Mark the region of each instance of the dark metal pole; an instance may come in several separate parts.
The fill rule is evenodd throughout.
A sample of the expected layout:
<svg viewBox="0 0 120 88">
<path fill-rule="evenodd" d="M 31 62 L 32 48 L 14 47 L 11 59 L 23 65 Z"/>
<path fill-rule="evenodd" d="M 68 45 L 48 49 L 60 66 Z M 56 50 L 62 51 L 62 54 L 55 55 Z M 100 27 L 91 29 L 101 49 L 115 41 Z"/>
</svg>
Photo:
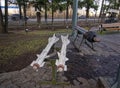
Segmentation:
<svg viewBox="0 0 120 88">
<path fill-rule="evenodd" d="M 77 34 L 75 30 L 74 29 L 75 26 L 77 26 L 77 14 L 78 4 L 78 0 L 73 0 L 73 9 L 72 22 L 72 27 L 73 33 L 71 34 L 75 37 Z"/>
</svg>

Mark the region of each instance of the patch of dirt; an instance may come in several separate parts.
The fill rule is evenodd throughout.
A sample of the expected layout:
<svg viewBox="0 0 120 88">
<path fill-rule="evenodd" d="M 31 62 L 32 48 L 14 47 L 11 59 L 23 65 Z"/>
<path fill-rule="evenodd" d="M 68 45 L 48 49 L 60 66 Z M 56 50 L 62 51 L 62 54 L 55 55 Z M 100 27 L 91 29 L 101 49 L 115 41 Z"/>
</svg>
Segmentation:
<svg viewBox="0 0 120 88">
<path fill-rule="evenodd" d="M 31 62 L 37 58 L 36 55 L 36 54 L 42 50 L 43 49 L 39 49 L 35 52 L 28 52 L 16 57 L 17 58 L 13 58 L 9 59 L 9 61 L 7 62 L 10 62 L 5 64 L 4 62 L 4 64 L 0 64 L 0 73 L 8 72 L 20 70 L 28 66 L 28 64 L 29 66 Z"/>
</svg>

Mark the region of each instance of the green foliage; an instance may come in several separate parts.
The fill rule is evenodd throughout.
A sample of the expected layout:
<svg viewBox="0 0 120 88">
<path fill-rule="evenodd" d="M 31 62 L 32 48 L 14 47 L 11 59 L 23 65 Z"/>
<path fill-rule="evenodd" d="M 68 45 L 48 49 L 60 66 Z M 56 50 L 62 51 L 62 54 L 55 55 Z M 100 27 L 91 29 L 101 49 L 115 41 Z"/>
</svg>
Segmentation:
<svg viewBox="0 0 120 88">
<path fill-rule="evenodd" d="M 79 5 L 82 9 L 82 7 L 86 7 L 86 9 L 88 5 L 91 7 L 93 7 L 94 3 L 93 0 L 81 0 L 79 1 Z"/>
<path fill-rule="evenodd" d="M 110 4 L 108 4 L 104 3 L 103 6 L 104 13 L 108 11 L 110 9 L 118 9 L 119 10 L 120 5 L 120 1 L 118 0 L 106 0 L 104 1 Z"/>
<path fill-rule="evenodd" d="M 108 8 L 115 9 L 119 9 L 120 3 L 120 2 L 116 2 L 119 0 L 106 0 L 111 4 L 107 5 L 110 7 Z"/>
<path fill-rule="evenodd" d="M 95 2 L 94 4 L 94 0 L 79 0 L 78 5 L 79 8 L 81 8 L 85 7 L 87 9 L 86 12 L 86 17 L 89 17 L 89 9 L 92 8 L 96 10 L 98 9 L 98 6 Z"/>
</svg>

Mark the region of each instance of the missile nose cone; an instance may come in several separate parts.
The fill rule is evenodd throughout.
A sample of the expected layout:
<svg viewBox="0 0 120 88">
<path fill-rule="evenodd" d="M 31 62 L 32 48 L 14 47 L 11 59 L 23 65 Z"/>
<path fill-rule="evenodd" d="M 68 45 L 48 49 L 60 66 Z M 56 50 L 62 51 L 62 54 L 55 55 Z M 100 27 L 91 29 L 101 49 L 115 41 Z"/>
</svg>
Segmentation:
<svg viewBox="0 0 120 88">
<path fill-rule="evenodd" d="M 35 63 L 33 65 L 33 69 L 37 71 L 38 71 L 39 66 L 40 68 L 39 64 Z"/>
<path fill-rule="evenodd" d="M 60 72 L 64 71 L 64 66 L 60 64 L 61 65 L 57 66 L 57 71 Z"/>
<path fill-rule="evenodd" d="M 61 72 L 64 70 L 62 68 L 57 68 L 59 69 L 56 71 Z"/>
</svg>

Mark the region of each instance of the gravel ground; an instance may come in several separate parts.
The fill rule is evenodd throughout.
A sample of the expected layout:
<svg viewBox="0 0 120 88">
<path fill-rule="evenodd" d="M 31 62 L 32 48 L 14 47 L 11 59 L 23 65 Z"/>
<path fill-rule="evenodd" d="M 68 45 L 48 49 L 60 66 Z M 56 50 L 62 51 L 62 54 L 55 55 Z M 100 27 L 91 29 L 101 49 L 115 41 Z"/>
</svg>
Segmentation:
<svg viewBox="0 0 120 88">
<path fill-rule="evenodd" d="M 75 48 L 72 43 L 69 44 L 67 52 L 67 56 L 69 59 L 69 61 L 67 61 L 68 71 L 63 73 L 58 73 L 57 76 L 57 81 L 60 82 L 68 82 L 71 84 L 67 86 L 59 85 L 46 85 L 40 84 L 40 82 L 49 81 L 50 81 L 52 77 L 51 78 L 52 72 L 51 67 L 47 67 L 49 63 L 47 61 L 45 65 L 42 69 L 41 67 L 38 72 L 36 72 L 31 68 L 33 67 L 28 66 L 25 68 L 21 70 L 7 73 L 4 73 L 0 74 L 0 88 L 97 88 L 96 85 L 96 79 L 101 76 L 111 78 L 114 80 L 116 75 L 118 66 L 120 63 L 120 34 L 116 33 L 118 34 L 114 34 L 104 35 L 100 36 L 102 42 L 96 43 L 94 45 L 96 51 L 91 50 L 90 48 L 83 43 L 81 47 L 81 52 L 78 52 Z M 75 43 L 75 44 L 77 48 L 81 40 L 81 37 L 79 37 Z M 55 47 L 60 48 L 61 46 L 61 42 L 59 41 L 55 46 Z M 70 38 L 71 40 L 72 42 L 72 38 Z"/>
</svg>

